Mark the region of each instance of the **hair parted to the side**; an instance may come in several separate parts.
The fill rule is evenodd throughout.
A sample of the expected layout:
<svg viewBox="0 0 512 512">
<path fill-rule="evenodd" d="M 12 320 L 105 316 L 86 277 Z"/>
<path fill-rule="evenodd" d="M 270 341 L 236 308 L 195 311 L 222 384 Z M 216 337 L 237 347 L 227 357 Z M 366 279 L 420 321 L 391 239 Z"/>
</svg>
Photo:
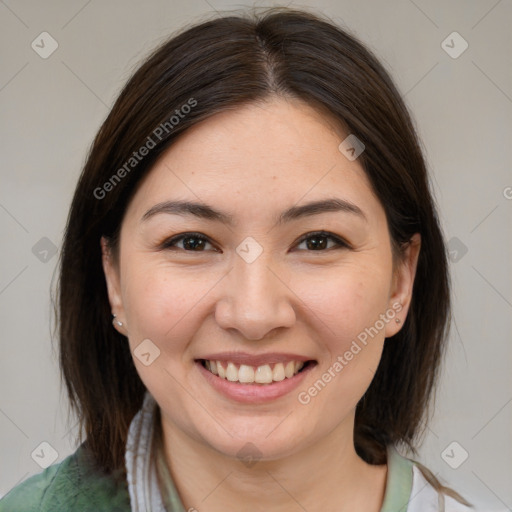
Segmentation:
<svg viewBox="0 0 512 512">
<path fill-rule="evenodd" d="M 186 130 L 214 114 L 252 102 L 264 101 L 274 95 L 302 100 L 338 122 L 347 133 L 355 134 L 366 146 L 359 159 L 385 211 L 394 248 L 404 247 L 414 233 L 420 233 L 422 241 L 410 311 L 401 331 L 386 342 L 376 375 L 356 410 L 354 440 L 357 453 L 370 464 L 386 463 L 386 445 L 401 444 L 412 450 L 425 425 L 447 337 L 450 303 L 446 253 L 422 153 L 409 113 L 390 77 L 372 53 L 345 31 L 315 13 L 275 7 L 260 14 L 254 12 L 213 18 L 181 31 L 154 51 L 128 81 L 94 140 L 74 194 L 63 242 L 58 288 L 58 319 L 61 371 L 72 407 L 78 416 L 87 443 L 99 465 L 109 473 L 122 467 L 129 422 L 141 405 L 145 389 L 134 367 L 127 340 L 112 327 L 112 318 L 102 266 L 100 238 L 106 236 L 117 258 L 118 236 L 124 212 L 138 185 L 160 156 Z M 151 136 L 155 145 L 100 198 L 95 192 L 113 177 Z M 195 105 L 159 138 L 153 132 L 185 104 Z"/>
</svg>

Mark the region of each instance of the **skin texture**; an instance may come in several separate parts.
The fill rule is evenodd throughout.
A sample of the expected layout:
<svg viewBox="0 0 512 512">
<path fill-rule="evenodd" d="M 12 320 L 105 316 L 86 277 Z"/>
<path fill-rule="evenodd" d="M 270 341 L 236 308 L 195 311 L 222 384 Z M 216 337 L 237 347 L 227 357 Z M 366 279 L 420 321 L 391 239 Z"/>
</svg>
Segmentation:
<svg viewBox="0 0 512 512">
<path fill-rule="evenodd" d="M 216 115 L 186 131 L 162 157 L 144 179 L 128 207 L 121 228 L 119 264 L 113 260 L 103 239 L 104 267 L 112 310 L 124 326 L 118 328 L 128 339 L 132 352 L 145 339 L 149 339 L 160 349 L 160 356 L 148 367 L 133 357 L 140 377 L 161 408 L 166 458 L 185 506 L 204 511 L 231 510 L 319 511 L 380 510 L 385 489 L 387 466 L 370 466 L 358 457 L 353 446 L 354 409 L 371 382 L 387 339 L 401 328 L 409 306 L 420 244 L 417 234 L 405 252 L 405 258 L 394 267 L 385 213 L 357 159 L 350 162 L 337 148 L 346 135 L 336 123 L 296 99 L 273 98 Z M 211 352 L 242 351 L 254 354 L 277 352 L 300 354 L 318 362 L 295 391 L 266 404 L 240 404 L 218 393 L 206 381 L 193 360 Z M 391 321 L 306 405 L 299 403 L 297 393 L 308 389 L 348 349 L 359 334 L 399 303 L 401 324 Z M 159 202 L 178 199 L 204 202 L 233 216 L 233 226 L 201 218 L 162 213 L 142 222 L 143 214 Z M 275 225 L 276 216 L 291 206 L 333 197 L 351 202 L 363 211 L 364 217 L 348 212 L 326 212 Z M 173 236 L 191 231 L 203 233 L 209 240 L 202 249 L 186 250 L 182 239 L 172 248 L 162 249 L 159 244 Z M 301 238 L 308 232 L 326 230 L 348 242 L 349 247 L 336 247 L 335 242 L 325 238 L 326 248 L 317 250 Z M 264 252 L 249 265 L 235 250 L 249 235 L 259 243 Z M 257 447 L 259 460 L 249 468 L 236 455 L 248 442 Z"/>
</svg>

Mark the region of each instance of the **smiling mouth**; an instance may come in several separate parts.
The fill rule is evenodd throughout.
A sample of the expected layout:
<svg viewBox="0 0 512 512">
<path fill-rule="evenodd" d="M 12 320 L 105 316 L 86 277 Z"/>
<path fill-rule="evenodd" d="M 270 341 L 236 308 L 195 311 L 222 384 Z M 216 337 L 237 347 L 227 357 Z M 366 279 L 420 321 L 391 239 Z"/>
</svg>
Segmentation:
<svg viewBox="0 0 512 512">
<path fill-rule="evenodd" d="M 286 363 L 281 362 L 277 363 L 260 365 L 256 367 L 242 364 L 237 364 L 227 361 L 219 361 L 200 359 L 197 361 L 207 370 L 218 377 L 235 383 L 246 384 L 255 384 L 268 385 L 288 379 L 292 378 L 299 373 L 303 372 L 307 368 L 316 364 L 316 361 L 290 361 Z"/>
</svg>

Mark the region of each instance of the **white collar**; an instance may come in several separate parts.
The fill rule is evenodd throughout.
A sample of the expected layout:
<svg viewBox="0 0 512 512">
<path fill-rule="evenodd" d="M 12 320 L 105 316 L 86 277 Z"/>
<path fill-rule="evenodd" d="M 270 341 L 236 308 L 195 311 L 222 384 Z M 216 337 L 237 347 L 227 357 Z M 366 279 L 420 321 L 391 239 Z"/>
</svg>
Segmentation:
<svg viewBox="0 0 512 512">
<path fill-rule="evenodd" d="M 125 457 L 125 462 L 127 473 L 127 480 L 132 512 L 166 512 L 158 485 L 154 453 L 152 444 L 154 427 L 154 416 L 156 409 L 156 402 L 150 393 L 146 392 L 142 407 L 137 413 L 130 424 L 126 446 Z"/>
</svg>

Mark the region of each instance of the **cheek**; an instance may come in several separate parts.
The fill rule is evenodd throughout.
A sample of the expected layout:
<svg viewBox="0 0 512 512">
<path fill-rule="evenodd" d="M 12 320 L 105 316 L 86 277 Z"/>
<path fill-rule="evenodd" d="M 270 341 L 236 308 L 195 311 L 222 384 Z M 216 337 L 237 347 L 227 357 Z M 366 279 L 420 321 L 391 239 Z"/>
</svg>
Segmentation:
<svg viewBox="0 0 512 512">
<path fill-rule="evenodd" d="M 129 279 L 125 297 L 125 309 L 129 333 L 129 341 L 137 371 L 143 382 L 160 404 L 167 403 L 169 408 L 180 410 L 184 408 L 179 382 L 183 381 L 191 363 L 187 350 L 200 326 L 201 307 L 205 304 L 200 299 L 206 294 L 209 288 L 205 282 L 199 282 L 182 272 L 170 269 L 161 265 L 145 266 L 142 261 L 132 267 Z M 143 360 L 137 358 L 137 347 L 148 338 L 159 350 L 158 355 L 150 365 L 146 366 Z"/>
<path fill-rule="evenodd" d="M 212 310 L 208 298 L 223 273 L 200 271 L 196 268 L 174 267 L 165 262 L 153 262 L 142 256 L 127 263 L 126 276 L 130 276 L 125 292 L 124 301 L 132 351 L 143 339 L 150 339 L 158 346 L 168 365 L 175 366 L 175 371 L 183 371 L 177 368 L 182 363 L 190 364 L 191 359 L 187 350 L 189 346 L 193 346 L 193 341 L 198 334 L 205 319 Z M 163 365 L 164 358 L 159 361 Z"/>
<path fill-rule="evenodd" d="M 377 323 L 387 307 L 389 288 L 388 276 L 367 268 L 365 272 L 340 272 L 323 281 L 321 288 L 301 288 L 301 298 L 309 311 L 310 335 L 316 342 L 321 358 L 317 379 L 308 387 L 301 388 L 300 403 L 313 407 L 308 411 L 324 417 L 330 417 L 327 421 L 338 422 L 353 410 L 369 386 L 379 365 L 384 344 L 384 324 Z"/>
<path fill-rule="evenodd" d="M 167 338 L 171 339 L 177 336 L 177 332 L 190 324 L 190 319 L 187 315 L 193 315 L 194 306 L 201 295 L 200 284 L 195 284 L 181 276 L 180 272 L 171 273 L 167 268 L 152 265 L 151 267 L 135 262 L 127 268 L 127 275 L 131 275 L 125 291 L 124 302 L 130 334 L 138 338 L 148 338 L 158 343 Z M 187 322 L 183 322 L 183 318 L 187 318 Z"/>
<path fill-rule="evenodd" d="M 322 398 L 315 401 L 315 406 L 324 411 L 338 411 L 336 418 L 343 416 L 357 404 L 370 384 L 379 364 L 384 342 L 385 324 L 379 321 L 381 315 L 386 311 L 389 295 L 390 276 L 385 265 L 346 265 L 328 273 L 321 280 L 297 279 L 296 286 L 300 288 L 300 295 L 310 320 L 310 335 L 315 341 L 321 355 L 319 378 L 313 388 L 302 390 L 311 397 L 321 393 Z"/>
<path fill-rule="evenodd" d="M 298 292 L 305 309 L 305 313 L 314 323 L 315 331 L 322 333 L 322 342 L 328 346 L 330 352 L 334 355 L 345 349 L 362 332 L 374 325 L 380 314 L 384 312 L 388 304 L 389 292 L 389 276 L 382 268 L 374 266 L 357 266 L 347 265 L 342 268 L 332 269 L 319 279 L 318 275 L 311 279 L 303 275 L 297 278 L 291 287 Z M 330 340 L 327 345 L 325 340 Z"/>
</svg>

